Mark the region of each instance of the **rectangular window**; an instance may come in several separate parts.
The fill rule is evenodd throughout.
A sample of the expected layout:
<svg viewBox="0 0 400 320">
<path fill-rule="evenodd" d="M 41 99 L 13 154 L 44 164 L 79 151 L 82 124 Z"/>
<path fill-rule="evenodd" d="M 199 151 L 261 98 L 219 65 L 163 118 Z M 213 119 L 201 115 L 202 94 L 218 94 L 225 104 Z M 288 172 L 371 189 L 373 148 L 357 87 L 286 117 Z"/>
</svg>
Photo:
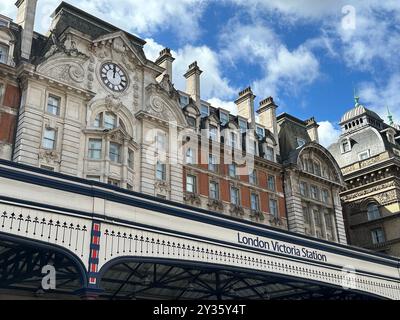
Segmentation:
<svg viewBox="0 0 400 320">
<path fill-rule="evenodd" d="M 60 113 L 60 103 L 61 99 L 58 97 L 51 95 L 48 96 L 47 107 L 47 112 L 54 115 L 59 115 Z"/>
<path fill-rule="evenodd" d="M 230 191 L 230 193 L 231 203 L 235 205 L 240 205 L 239 193 L 239 189 L 235 187 L 231 186 Z"/>
<path fill-rule="evenodd" d="M 189 98 L 187 96 L 181 95 L 180 96 L 180 103 L 181 107 L 185 107 L 189 102 Z"/>
<path fill-rule="evenodd" d="M 239 125 L 241 133 L 243 133 L 247 131 L 247 121 L 245 120 L 240 119 L 239 121 Z"/>
<path fill-rule="evenodd" d="M 269 202 L 269 206 L 271 215 L 275 216 L 273 217 L 278 217 L 279 214 L 278 209 L 278 205 L 277 200 L 273 199 L 270 199 Z"/>
<path fill-rule="evenodd" d="M 201 104 L 201 109 L 200 111 L 202 119 L 204 117 L 208 117 L 209 115 L 209 106 L 204 104 Z"/>
<path fill-rule="evenodd" d="M 189 148 L 186 151 L 186 164 L 194 164 L 194 158 L 193 149 Z"/>
<path fill-rule="evenodd" d="M 222 125 L 224 125 L 229 121 L 229 117 L 228 113 L 221 111 L 220 112 L 220 121 Z"/>
<path fill-rule="evenodd" d="M 255 169 L 253 169 L 249 174 L 249 183 L 253 184 L 253 185 L 257 184 L 257 173 Z"/>
<path fill-rule="evenodd" d="M 7 45 L 1 44 L 0 45 L 0 63 L 6 64 L 8 61 L 8 57 L 9 47 Z"/>
<path fill-rule="evenodd" d="M 230 164 L 229 165 L 229 176 L 235 178 L 236 176 L 236 164 L 234 163 Z"/>
<path fill-rule="evenodd" d="M 385 238 L 384 233 L 382 228 L 379 228 L 371 230 L 371 235 L 373 244 L 378 244 L 383 243 L 385 242 Z"/>
<path fill-rule="evenodd" d="M 211 181 L 209 186 L 210 198 L 216 200 L 220 199 L 219 198 L 219 184 L 217 182 Z"/>
<path fill-rule="evenodd" d="M 88 154 L 88 158 L 90 159 L 97 160 L 101 159 L 102 147 L 102 140 L 100 139 L 89 139 Z"/>
<path fill-rule="evenodd" d="M 315 186 L 312 185 L 311 188 L 311 197 L 314 199 L 319 200 L 319 189 Z"/>
<path fill-rule="evenodd" d="M 266 159 L 270 161 L 275 161 L 274 153 L 274 149 L 271 147 L 267 146 L 266 149 Z"/>
<path fill-rule="evenodd" d="M 342 150 L 343 152 L 347 152 L 350 151 L 350 145 L 349 141 L 345 140 L 347 141 L 343 141 L 342 144 Z"/>
<path fill-rule="evenodd" d="M 297 144 L 297 148 L 299 148 L 303 146 L 304 144 L 305 146 L 306 141 L 303 139 L 298 137 L 296 138 Z"/>
<path fill-rule="evenodd" d="M 365 150 L 367 151 L 364 151 L 358 154 L 359 160 L 361 161 L 366 159 L 370 157 L 370 153 L 369 150 Z"/>
<path fill-rule="evenodd" d="M 209 139 L 214 140 L 212 141 L 217 141 L 217 127 L 210 125 L 209 128 Z"/>
<path fill-rule="evenodd" d="M 211 154 L 209 154 L 209 157 L 208 170 L 215 172 L 217 171 L 216 156 L 215 156 Z"/>
<path fill-rule="evenodd" d="M 306 224 L 310 224 L 310 220 L 309 211 L 307 206 L 303 206 L 303 211 L 304 223 Z"/>
<path fill-rule="evenodd" d="M 321 219 L 319 210 L 315 210 L 314 208 L 313 212 L 315 225 L 317 227 L 321 227 Z"/>
<path fill-rule="evenodd" d="M 156 170 L 156 176 L 157 180 L 160 180 L 165 181 L 166 179 L 166 164 L 162 163 L 159 161 L 157 161 Z"/>
<path fill-rule="evenodd" d="M 259 211 L 259 198 L 258 194 L 252 193 L 251 194 L 251 209 L 255 211 Z"/>
<path fill-rule="evenodd" d="M 308 187 L 306 182 L 302 181 L 300 183 L 300 194 L 303 196 L 308 197 Z"/>
<path fill-rule="evenodd" d="M 187 175 L 186 180 L 186 191 L 192 193 L 196 193 L 196 177 L 192 175 Z"/>
<path fill-rule="evenodd" d="M 121 145 L 117 143 L 111 142 L 110 141 L 109 157 L 111 161 L 119 163 L 121 162 Z"/>
<path fill-rule="evenodd" d="M 112 129 L 116 128 L 117 119 L 115 115 L 113 113 L 109 112 L 105 112 L 104 117 L 104 128 L 107 129 Z"/>
<path fill-rule="evenodd" d="M 113 186 L 118 186 L 119 188 L 120 184 L 120 181 L 114 179 L 110 179 L 109 177 L 108 181 L 108 185 L 109 184 Z"/>
<path fill-rule="evenodd" d="M 331 232 L 333 228 L 332 223 L 332 217 L 330 213 L 329 212 L 325 212 L 324 216 L 325 220 L 326 228 Z"/>
<path fill-rule="evenodd" d="M 158 132 L 156 136 L 156 149 L 158 153 L 165 153 L 167 149 L 166 147 L 167 141 L 166 143 L 167 139 L 166 134 L 163 132 Z"/>
<path fill-rule="evenodd" d="M 232 148 L 237 148 L 237 136 L 234 132 L 230 132 L 229 146 L 234 147 Z"/>
<path fill-rule="evenodd" d="M 101 128 L 103 125 L 103 115 L 104 114 L 101 113 L 97 114 L 97 115 L 94 121 L 94 127 L 99 128 Z"/>
<path fill-rule="evenodd" d="M 132 150 L 128 149 L 128 166 L 130 169 L 134 169 L 134 152 Z"/>
<path fill-rule="evenodd" d="M 322 200 L 324 203 L 328 203 L 329 201 L 329 194 L 328 190 L 324 189 L 323 188 L 321 195 L 322 193 Z"/>
<path fill-rule="evenodd" d="M 276 189 L 275 181 L 275 177 L 273 176 L 268 176 L 268 180 L 267 181 L 268 185 L 268 189 L 272 191 L 275 191 Z"/>
<path fill-rule="evenodd" d="M 262 138 L 264 137 L 265 133 L 264 128 L 257 126 L 256 128 L 256 132 L 259 137 Z"/>
<path fill-rule="evenodd" d="M 44 133 L 42 144 L 43 148 L 51 150 L 55 149 L 56 134 L 56 130 L 49 128 L 45 128 Z"/>
</svg>

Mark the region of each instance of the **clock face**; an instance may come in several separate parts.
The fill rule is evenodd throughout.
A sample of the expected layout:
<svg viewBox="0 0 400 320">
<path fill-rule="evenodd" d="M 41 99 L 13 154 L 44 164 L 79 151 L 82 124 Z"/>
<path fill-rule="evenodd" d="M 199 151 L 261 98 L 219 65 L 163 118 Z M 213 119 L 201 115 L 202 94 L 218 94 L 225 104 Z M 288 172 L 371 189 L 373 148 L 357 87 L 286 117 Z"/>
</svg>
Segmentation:
<svg viewBox="0 0 400 320">
<path fill-rule="evenodd" d="M 121 92 L 126 89 L 127 83 L 127 77 L 124 71 L 117 65 L 113 63 L 109 62 L 104 64 L 103 64 L 101 68 L 101 78 L 104 84 L 110 89 L 117 92 Z"/>
</svg>

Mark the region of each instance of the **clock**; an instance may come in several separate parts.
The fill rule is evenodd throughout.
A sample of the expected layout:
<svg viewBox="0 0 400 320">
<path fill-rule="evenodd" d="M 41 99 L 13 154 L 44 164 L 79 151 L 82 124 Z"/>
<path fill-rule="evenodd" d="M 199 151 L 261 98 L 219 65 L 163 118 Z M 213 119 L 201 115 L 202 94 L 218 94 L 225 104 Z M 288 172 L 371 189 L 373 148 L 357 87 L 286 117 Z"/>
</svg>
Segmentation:
<svg viewBox="0 0 400 320">
<path fill-rule="evenodd" d="M 101 78 L 103 82 L 109 89 L 117 92 L 121 92 L 125 90 L 127 86 L 127 77 L 124 71 L 116 64 L 109 62 L 102 64 L 100 71 L 101 75 Z"/>
</svg>

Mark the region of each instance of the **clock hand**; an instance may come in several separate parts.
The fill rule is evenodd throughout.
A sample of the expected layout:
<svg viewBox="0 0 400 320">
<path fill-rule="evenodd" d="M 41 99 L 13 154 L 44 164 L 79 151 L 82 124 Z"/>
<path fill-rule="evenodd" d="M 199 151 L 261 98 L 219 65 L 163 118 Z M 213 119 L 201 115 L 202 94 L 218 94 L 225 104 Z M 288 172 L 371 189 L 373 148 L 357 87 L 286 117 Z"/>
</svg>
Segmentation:
<svg viewBox="0 0 400 320">
<path fill-rule="evenodd" d="M 116 70 L 116 65 L 114 65 L 114 70 L 113 68 L 114 74 L 113 72 L 113 77 L 115 80 Z"/>
</svg>

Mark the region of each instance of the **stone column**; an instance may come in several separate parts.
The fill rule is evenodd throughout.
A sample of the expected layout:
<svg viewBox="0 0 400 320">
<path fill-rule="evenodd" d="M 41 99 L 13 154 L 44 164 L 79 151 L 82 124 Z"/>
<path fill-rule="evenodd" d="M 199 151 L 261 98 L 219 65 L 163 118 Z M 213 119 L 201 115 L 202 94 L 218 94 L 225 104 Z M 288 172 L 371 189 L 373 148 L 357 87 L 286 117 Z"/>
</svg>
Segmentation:
<svg viewBox="0 0 400 320">
<path fill-rule="evenodd" d="M 311 228 L 311 234 L 314 236 L 316 236 L 316 232 L 315 221 L 314 211 L 313 207 L 309 207 L 310 212 Z"/>
<path fill-rule="evenodd" d="M 324 239 L 327 239 L 327 231 L 325 217 L 325 213 L 324 208 L 321 207 L 320 215 L 322 223 L 322 235 Z"/>
<path fill-rule="evenodd" d="M 124 138 L 123 142 L 122 151 L 122 160 L 121 179 L 121 187 L 125 188 L 127 187 L 128 171 L 128 155 L 129 157 L 128 150 L 128 140 Z"/>
</svg>

